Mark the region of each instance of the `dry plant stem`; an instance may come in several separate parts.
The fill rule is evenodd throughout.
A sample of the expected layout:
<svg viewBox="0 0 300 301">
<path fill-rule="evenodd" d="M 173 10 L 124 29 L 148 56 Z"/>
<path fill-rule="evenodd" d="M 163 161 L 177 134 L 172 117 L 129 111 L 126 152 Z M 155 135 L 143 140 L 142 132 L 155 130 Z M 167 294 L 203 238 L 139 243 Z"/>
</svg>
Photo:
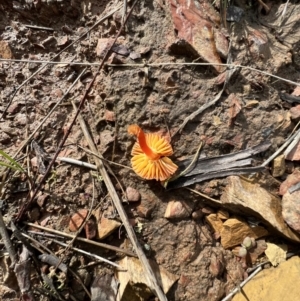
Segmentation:
<svg viewBox="0 0 300 301">
<path fill-rule="evenodd" d="M 32 25 L 24 24 L 25 27 L 38 30 L 41 30 L 54 31 L 54 29 L 49 27 L 43 27 Z"/>
<path fill-rule="evenodd" d="M 242 287 L 248 282 L 257 274 L 262 270 L 262 267 L 261 266 L 259 267 L 246 279 L 242 282 L 241 283 L 239 286 L 239 287 L 236 288 L 224 298 L 223 297 L 222 301 L 227 301 L 231 299 L 240 289 Z"/>
<path fill-rule="evenodd" d="M 17 259 L 17 255 L 11 241 L 7 231 L 6 228 L 3 218 L 1 210 L 0 211 L 0 237 L 2 238 L 3 242 L 11 260 L 12 265 L 14 265 L 16 263 Z"/>
<path fill-rule="evenodd" d="M 122 205 L 122 203 L 106 170 L 102 161 L 95 156 L 95 162 L 100 172 L 115 206 L 126 230 L 132 244 L 142 264 L 151 289 L 155 292 L 160 301 L 167 301 L 167 299 L 161 288 L 149 263 L 140 245 L 139 244 L 134 231 L 128 220 L 127 215 Z M 95 153 L 97 153 L 97 149 L 94 143 L 92 138 L 89 133 L 84 121 L 80 114 L 78 118 L 81 128 L 91 150 Z"/>
<path fill-rule="evenodd" d="M 51 241 L 55 242 L 55 243 L 73 250 L 79 253 L 85 254 L 86 255 L 94 259 L 96 259 L 109 264 L 113 266 L 118 268 L 119 269 L 124 270 L 124 268 L 117 264 L 102 257 L 85 251 L 81 249 L 75 247 L 71 247 L 70 244 L 68 244 L 58 241 L 54 239 Z"/>
<path fill-rule="evenodd" d="M 108 160 L 104 158 L 103 157 L 98 155 L 87 149 L 79 145 L 76 146 L 88 153 L 91 154 L 96 157 L 110 164 L 111 164 L 121 167 L 126 168 L 132 170 L 132 168 L 128 166 L 117 163 L 113 161 Z M 96 166 L 94 165 L 90 164 L 93 166 Z"/>
<path fill-rule="evenodd" d="M 103 243 L 98 242 L 80 237 L 77 237 L 76 240 L 79 241 L 90 244 L 100 247 L 117 252 L 128 255 L 128 256 L 137 257 L 136 254 L 130 251 Z M 73 235 L 56 230 L 45 227 L 31 223 L 24 223 L 27 225 L 33 227 L 37 229 L 43 230 L 46 232 L 51 233 L 64 237 L 73 239 L 74 237 L 74 235 Z M 44 234 L 40 232 L 35 233 L 35 234 L 43 236 Z"/>
<path fill-rule="evenodd" d="M 265 71 L 259 70 L 249 66 L 240 65 L 236 64 L 229 64 L 207 63 L 199 63 L 195 62 L 189 63 L 180 63 L 169 62 L 165 63 L 157 63 L 135 64 L 106 64 L 106 66 L 111 67 L 119 67 L 117 68 L 126 67 L 133 67 L 137 68 L 144 67 L 159 67 L 172 65 L 187 66 L 221 66 L 233 68 L 238 68 L 247 69 L 282 81 L 293 85 L 300 86 L 300 83 L 293 81 L 277 76 Z M 71 65 L 90 66 L 98 66 L 102 63 L 75 62 L 59 61 L 52 61 L 30 60 L 7 59 L 0 58 L 0 61 L 15 62 L 27 62 L 36 63 L 59 64 L 67 64 Z"/>
<path fill-rule="evenodd" d="M 45 253 L 40 250 L 42 249 L 46 250 L 48 253 L 55 257 L 57 257 L 52 251 L 42 244 L 30 236 L 24 233 L 20 232 L 22 236 L 23 236 L 35 243 L 35 244 L 39 246 L 31 245 L 42 253 Z M 84 284 L 81 279 L 72 269 L 68 268 L 68 272 L 69 270 L 71 273 L 78 281 L 82 286 L 85 291 L 89 297 L 90 298 L 91 298 L 91 294 L 90 293 Z"/>
<path fill-rule="evenodd" d="M 281 153 L 299 134 L 300 136 L 300 129 L 298 129 L 298 131 L 293 134 L 277 151 L 271 156 L 266 160 L 265 160 L 261 166 L 265 166 L 264 167 L 267 165 Z"/>
<path fill-rule="evenodd" d="M 122 7 L 122 5 L 119 5 L 114 9 L 102 18 L 99 20 L 90 28 L 77 39 L 59 52 L 59 53 L 54 56 L 51 61 L 59 57 L 59 55 L 65 51 L 84 37 L 93 29 L 110 16 Z M 21 88 L 32 78 L 44 69 L 48 64 L 48 62 L 42 66 L 28 78 L 20 85 L 17 87 L 13 94 L 13 95 L 10 100 L 0 117 L 0 121 L 6 113 L 14 98 L 20 89 Z"/>
</svg>

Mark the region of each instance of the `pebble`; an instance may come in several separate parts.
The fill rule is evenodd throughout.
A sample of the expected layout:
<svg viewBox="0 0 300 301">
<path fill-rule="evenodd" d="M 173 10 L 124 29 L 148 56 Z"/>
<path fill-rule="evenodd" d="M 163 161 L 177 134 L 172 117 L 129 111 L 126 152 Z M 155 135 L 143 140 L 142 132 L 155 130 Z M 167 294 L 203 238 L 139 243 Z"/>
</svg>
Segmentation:
<svg viewBox="0 0 300 301">
<path fill-rule="evenodd" d="M 86 209 L 79 209 L 71 218 L 69 224 L 69 229 L 71 232 L 75 232 L 79 229 L 82 224 L 88 213 L 88 210 Z"/>
<path fill-rule="evenodd" d="M 126 196 L 128 201 L 131 202 L 136 202 L 140 201 L 141 197 L 141 196 L 138 190 L 135 189 L 131 187 L 127 187 L 126 190 Z"/>
<path fill-rule="evenodd" d="M 297 169 L 295 169 L 292 174 L 291 174 L 287 177 L 285 181 L 282 182 L 280 186 L 279 193 L 280 195 L 284 195 L 288 190 L 291 187 L 296 184 L 300 182 L 300 171 Z"/>
<path fill-rule="evenodd" d="M 176 218 L 185 218 L 191 215 L 191 211 L 187 204 L 182 201 L 170 201 L 167 206 L 164 217 L 167 218 L 173 219 Z"/>
</svg>

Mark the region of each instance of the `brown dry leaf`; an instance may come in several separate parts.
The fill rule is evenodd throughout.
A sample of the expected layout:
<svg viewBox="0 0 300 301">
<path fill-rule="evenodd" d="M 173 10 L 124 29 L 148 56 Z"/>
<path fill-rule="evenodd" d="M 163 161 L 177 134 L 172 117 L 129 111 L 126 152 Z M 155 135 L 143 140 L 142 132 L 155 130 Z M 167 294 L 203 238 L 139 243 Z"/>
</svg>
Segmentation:
<svg viewBox="0 0 300 301">
<path fill-rule="evenodd" d="M 265 253 L 269 260 L 272 264 L 274 266 L 276 266 L 280 263 L 286 261 L 287 245 L 283 244 L 278 244 L 278 245 L 271 243 L 267 243 L 267 248 L 265 251 Z"/>
<path fill-rule="evenodd" d="M 118 291 L 119 300 L 126 301 L 136 301 L 141 300 L 141 296 L 144 300 L 148 300 L 152 293 L 150 289 L 149 290 L 150 285 L 143 268 L 140 262 L 137 258 L 129 257 L 124 257 L 119 263 L 120 266 L 124 267 L 124 271 L 116 271 L 116 276 L 120 283 L 119 292 Z M 165 294 L 169 291 L 173 284 L 177 281 L 179 277 L 169 272 L 162 267 L 157 265 L 154 261 L 151 261 L 150 264 L 154 272 L 156 277 L 161 284 L 163 290 Z"/>
<path fill-rule="evenodd" d="M 239 99 L 234 95 L 236 94 L 231 94 L 229 97 L 230 104 L 229 113 L 229 125 L 233 125 L 232 124 L 234 120 L 234 119 L 241 110 L 241 107 L 242 109 Z"/>
</svg>

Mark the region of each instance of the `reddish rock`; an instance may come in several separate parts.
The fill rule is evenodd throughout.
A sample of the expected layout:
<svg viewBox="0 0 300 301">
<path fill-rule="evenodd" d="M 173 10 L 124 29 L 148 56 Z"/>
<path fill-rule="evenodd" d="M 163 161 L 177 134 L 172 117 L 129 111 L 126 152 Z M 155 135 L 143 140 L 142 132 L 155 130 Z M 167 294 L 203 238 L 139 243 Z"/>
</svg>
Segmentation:
<svg viewBox="0 0 300 301">
<path fill-rule="evenodd" d="M 290 227 L 299 233 L 300 233 L 300 191 L 296 191 L 291 194 L 287 192 L 283 195 L 282 202 L 282 214 L 285 221 Z"/>
<path fill-rule="evenodd" d="M 296 105 L 298 106 L 292 107 L 290 110 L 292 120 L 293 119 L 298 119 L 300 116 L 300 105 Z"/>
<path fill-rule="evenodd" d="M 69 224 L 69 230 L 72 232 L 76 232 L 81 226 L 87 216 L 88 212 L 88 210 L 86 209 L 79 209 L 71 218 Z"/>
<path fill-rule="evenodd" d="M 186 202 L 182 201 L 170 201 L 167 206 L 164 217 L 172 219 L 173 218 L 184 218 L 190 216 L 192 209 Z"/>
<path fill-rule="evenodd" d="M 105 110 L 105 112 L 104 117 L 106 121 L 114 122 L 115 120 L 115 115 L 113 111 Z"/>
<path fill-rule="evenodd" d="M 131 202 L 136 202 L 140 201 L 141 197 L 140 193 L 135 189 L 131 187 L 127 187 L 126 190 L 126 196 L 128 201 Z"/>
<path fill-rule="evenodd" d="M 103 39 L 98 39 L 98 42 L 96 48 L 96 54 L 100 57 L 104 57 L 104 56 L 111 46 L 112 44 L 112 39 L 106 38 L 101 38 Z"/>
<path fill-rule="evenodd" d="M 88 220 L 85 225 L 84 228 L 87 240 L 88 239 L 92 239 L 96 237 L 97 231 L 97 227 L 94 219 L 92 218 Z"/>
<path fill-rule="evenodd" d="M 285 181 L 281 183 L 279 191 L 280 196 L 281 195 L 283 195 L 287 192 L 290 187 L 300 182 L 300 171 L 297 169 L 295 169 L 293 173 L 288 176 Z"/>
</svg>

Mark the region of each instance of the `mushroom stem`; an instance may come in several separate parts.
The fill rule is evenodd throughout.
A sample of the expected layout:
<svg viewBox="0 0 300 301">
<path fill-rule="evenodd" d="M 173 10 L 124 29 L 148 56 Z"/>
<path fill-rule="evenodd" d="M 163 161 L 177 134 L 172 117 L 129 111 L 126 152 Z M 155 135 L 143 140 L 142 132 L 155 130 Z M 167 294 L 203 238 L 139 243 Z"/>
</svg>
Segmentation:
<svg viewBox="0 0 300 301">
<path fill-rule="evenodd" d="M 152 160 L 157 160 L 161 157 L 160 154 L 159 154 L 155 152 L 148 146 L 146 141 L 146 137 L 142 129 L 137 125 L 131 125 L 130 127 L 129 125 L 128 132 L 131 134 L 133 134 L 137 136 L 140 147 L 145 154 Z"/>
</svg>

